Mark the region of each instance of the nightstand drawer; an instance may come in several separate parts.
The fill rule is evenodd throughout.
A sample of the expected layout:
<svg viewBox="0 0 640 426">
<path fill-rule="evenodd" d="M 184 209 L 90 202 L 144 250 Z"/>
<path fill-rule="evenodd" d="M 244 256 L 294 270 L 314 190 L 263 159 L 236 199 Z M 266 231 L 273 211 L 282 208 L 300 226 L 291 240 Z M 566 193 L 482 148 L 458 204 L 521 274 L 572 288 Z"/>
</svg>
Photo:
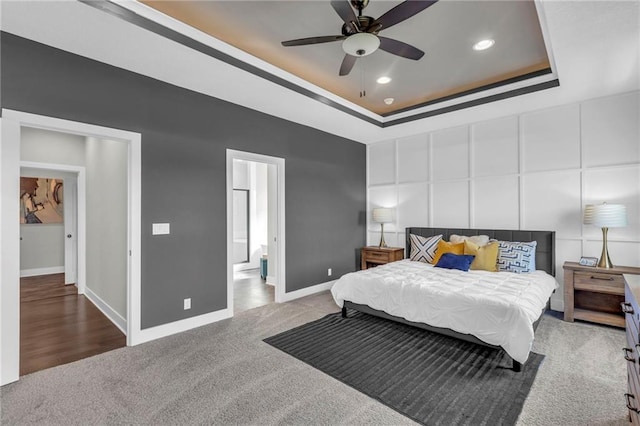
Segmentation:
<svg viewBox="0 0 640 426">
<path fill-rule="evenodd" d="M 386 252 L 370 251 L 366 251 L 364 257 L 367 261 L 375 261 L 388 262 L 390 259 L 390 253 Z"/>
<path fill-rule="evenodd" d="M 584 290 L 588 291 L 618 295 L 624 295 L 624 280 L 622 275 L 606 274 L 604 273 L 592 272 L 574 271 L 574 288 L 577 290 Z"/>
<path fill-rule="evenodd" d="M 404 257 L 404 248 L 388 247 L 382 247 L 370 246 L 361 248 L 361 269 L 367 269 L 371 267 L 388 263 L 403 259 Z"/>
</svg>

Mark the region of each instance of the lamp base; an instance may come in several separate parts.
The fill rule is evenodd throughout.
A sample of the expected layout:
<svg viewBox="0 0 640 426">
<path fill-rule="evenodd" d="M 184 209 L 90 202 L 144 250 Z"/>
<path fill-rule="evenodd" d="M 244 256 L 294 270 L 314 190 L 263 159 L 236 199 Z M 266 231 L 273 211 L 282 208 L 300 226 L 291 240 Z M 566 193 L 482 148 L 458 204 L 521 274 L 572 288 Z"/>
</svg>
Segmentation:
<svg viewBox="0 0 640 426">
<path fill-rule="evenodd" d="M 380 242 L 378 247 L 380 248 L 384 248 L 388 247 L 384 239 L 384 223 L 381 223 L 381 237 Z"/>
<path fill-rule="evenodd" d="M 611 261 L 609 256 L 607 242 L 607 238 L 608 228 L 602 227 L 603 237 L 603 246 L 601 255 L 597 266 L 601 268 L 605 268 L 609 269 L 614 267 Z"/>
</svg>

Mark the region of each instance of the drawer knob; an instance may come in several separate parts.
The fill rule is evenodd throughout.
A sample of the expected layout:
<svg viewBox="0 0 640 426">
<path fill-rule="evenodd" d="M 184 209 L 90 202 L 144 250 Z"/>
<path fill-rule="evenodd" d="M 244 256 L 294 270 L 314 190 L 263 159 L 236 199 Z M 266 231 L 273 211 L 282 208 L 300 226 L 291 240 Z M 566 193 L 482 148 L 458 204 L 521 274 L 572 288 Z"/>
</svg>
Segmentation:
<svg viewBox="0 0 640 426">
<path fill-rule="evenodd" d="M 632 305 L 628 302 L 621 302 L 621 304 L 622 312 L 626 314 L 633 314 L 634 312 Z"/>
<path fill-rule="evenodd" d="M 632 406 L 631 403 L 631 399 L 635 399 L 635 396 L 631 394 L 627 393 L 625 393 L 626 401 L 626 405 L 628 409 L 637 413 L 639 413 L 640 411 L 638 408 Z"/>
<path fill-rule="evenodd" d="M 630 362 L 631 362 L 635 363 L 636 359 L 632 357 L 634 356 L 629 356 L 629 353 L 633 353 L 633 349 L 624 347 L 626 348 L 623 348 L 624 359 Z"/>
</svg>

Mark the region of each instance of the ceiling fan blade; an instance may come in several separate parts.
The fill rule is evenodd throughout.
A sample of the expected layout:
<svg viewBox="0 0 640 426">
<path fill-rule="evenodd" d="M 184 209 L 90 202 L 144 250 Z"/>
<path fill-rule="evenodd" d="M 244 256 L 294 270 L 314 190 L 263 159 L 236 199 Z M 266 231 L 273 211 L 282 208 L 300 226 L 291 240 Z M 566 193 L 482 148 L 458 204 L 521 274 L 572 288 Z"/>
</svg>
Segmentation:
<svg viewBox="0 0 640 426">
<path fill-rule="evenodd" d="M 357 57 L 346 54 L 342 62 L 339 73 L 340 76 L 345 76 L 349 74 L 353 68 L 356 62 L 357 58 Z"/>
<path fill-rule="evenodd" d="M 368 28 L 374 28 L 378 31 L 388 28 L 405 20 L 415 15 L 436 3 L 438 0 L 407 0 L 391 9 L 374 21 Z"/>
<path fill-rule="evenodd" d="M 377 37 L 380 39 L 380 44 L 379 49 L 383 50 L 389 53 L 410 59 L 417 60 L 421 59 L 424 56 L 425 52 L 415 47 L 400 41 L 380 36 Z"/>
<path fill-rule="evenodd" d="M 351 5 L 349 0 L 332 0 L 331 3 L 332 7 L 344 22 L 347 26 L 349 23 L 354 22 L 357 26 L 358 20 Z"/>
<path fill-rule="evenodd" d="M 311 37 L 299 39 L 284 41 L 280 43 L 286 47 L 316 44 L 330 42 L 338 41 L 342 40 L 347 37 L 343 35 L 333 35 L 331 36 L 325 36 Z"/>
</svg>

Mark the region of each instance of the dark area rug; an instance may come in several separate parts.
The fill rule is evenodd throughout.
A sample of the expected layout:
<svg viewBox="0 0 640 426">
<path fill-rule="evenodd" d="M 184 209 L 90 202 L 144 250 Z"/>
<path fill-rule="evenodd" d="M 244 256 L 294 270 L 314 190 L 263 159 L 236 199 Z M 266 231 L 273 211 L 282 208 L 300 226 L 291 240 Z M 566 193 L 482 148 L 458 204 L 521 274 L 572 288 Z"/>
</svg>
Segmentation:
<svg viewBox="0 0 640 426">
<path fill-rule="evenodd" d="M 342 318 L 339 312 L 268 338 L 265 342 L 318 369 L 420 423 L 430 425 L 508 425 L 515 424 L 544 356 L 533 352 L 520 373 L 511 370 L 511 358 L 502 351 L 485 347 L 362 313 L 349 311 L 348 318 Z"/>
</svg>

